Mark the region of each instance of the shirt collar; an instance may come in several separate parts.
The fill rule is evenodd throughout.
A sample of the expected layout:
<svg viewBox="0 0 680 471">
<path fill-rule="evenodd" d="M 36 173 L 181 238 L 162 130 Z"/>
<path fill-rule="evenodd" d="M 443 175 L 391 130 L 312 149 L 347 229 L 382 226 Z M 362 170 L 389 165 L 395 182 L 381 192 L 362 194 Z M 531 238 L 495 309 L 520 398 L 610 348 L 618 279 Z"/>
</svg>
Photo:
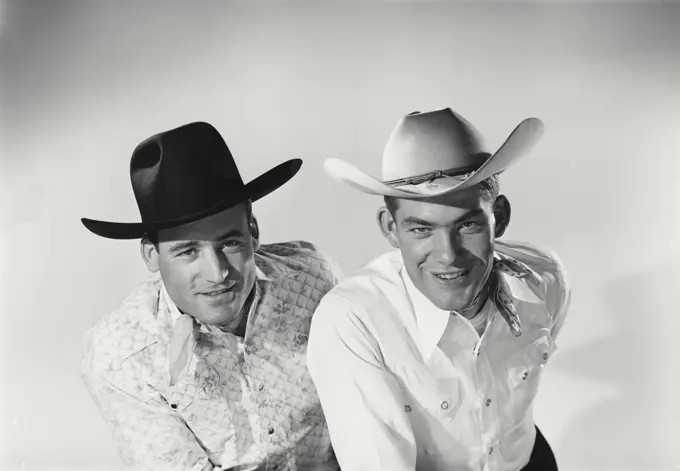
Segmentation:
<svg viewBox="0 0 680 471">
<path fill-rule="evenodd" d="M 436 347 L 440 342 L 450 320 L 451 315 L 457 316 L 474 331 L 475 327 L 469 320 L 458 314 L 437 307 L 415 286 L 404 266 L 401 267 L 400 274 L 411 302 L 418 329 L 420 334 L 421 350 L 425 358 L 429 358 Z M 507 275 L 501 274 L 507 282 L 510 293 L 508 293 L 513 299 L 531 302 L 542 302 L 522 280 Z M 485 322 L 487 326 L 495 316 L 496 306 L 489 298 L 478 315 L 485 317 Z"/>
<path fill-rule="evenodd" d="M 256 279 L 257 281 L 266 282 L 270 282 L 271 278 L 262 271 L 259 266 L 256 265 Z"/>
<path fill-rule="evenodd" d="M 423 294 L 417 288 L 413 283 L 404 266 L 400 271 L 400 275 L 404 282 L 408 296 L 411 301 L 420 336 L 422 352 L 427 359 L 438 344 L 447 326 L 451 312 L 440 309 L 436 306 Z"/>
<path fill-rule="evenodd" d="M 178 320 L 181 315 L 181 313 L 167 292 L 166 288 L 163 282 L 161 282 L 161 295 L 165 304 L 167 308 L 167 312 L 173 325 Z"/>
</svg>

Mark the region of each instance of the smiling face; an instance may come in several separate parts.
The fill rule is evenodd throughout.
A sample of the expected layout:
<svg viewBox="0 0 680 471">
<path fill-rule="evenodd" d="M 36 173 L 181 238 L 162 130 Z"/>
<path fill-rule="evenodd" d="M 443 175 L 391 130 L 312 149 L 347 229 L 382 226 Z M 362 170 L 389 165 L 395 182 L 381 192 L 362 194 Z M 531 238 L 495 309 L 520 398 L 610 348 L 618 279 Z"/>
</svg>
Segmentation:
<svg viewBox="0 0 680 471">
<path fill-rule="evenodd" d="M 254 253 L 259 247 L 251 226 L 249 208 L 243 203 L 215 215 L 178 227 L 161 231 L 156 245 L 147 240 L 142 242 L 142 253 L 148 268 L 153 271 L 160 271 L 163 282 L 170 297 L 180 310 L 207 324 L 216 325 L 228 325 L 241 311 L 255 282 L 256 272 Z"/>
<path fill-rule="evenodd" d="M 385 207 L 379 209 L 378 216 L 382 232 L 393 246 L 400 249 L 406 270 L 414 285 L 434 304 L 440 309 L 460 312 L 469 308 L 486 283 L 493 265 L 494 239 L 502 234 L 509 222 L 510 208 L 508 200 L 503 196 L 494 197 L 478 185 L 473 187 L 441 197 L 425 200 L 398 200 L 393 214 Z"/>
</svg>

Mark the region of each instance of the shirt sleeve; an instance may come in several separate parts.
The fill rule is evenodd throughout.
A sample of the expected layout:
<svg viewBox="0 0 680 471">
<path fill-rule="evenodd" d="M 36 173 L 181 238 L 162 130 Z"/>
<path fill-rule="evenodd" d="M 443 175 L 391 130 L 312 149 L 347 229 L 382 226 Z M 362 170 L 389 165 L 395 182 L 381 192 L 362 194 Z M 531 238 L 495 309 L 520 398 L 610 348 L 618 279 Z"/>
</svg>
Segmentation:
<svg viewBox="0 0 680 471">
<path fill-rule="evenodd" d="M 561 329 L 571 306 L 571 286 L 569 282 L 567 274 L 560 260 L 554 253 L 549 253 L 554 263 L 554 276 L 551 284 L 548 289 L 551 294 L 553 309 L 553 325 L 551 331 L 551 336 L 556 339 Z"/>
<path fill-rule="evenodd" d="M 307 364 L 313 381 L 316 387 L 328 426 L 333 449 L 343 471 L 415 471 L 416 444 L 409 420 L 406 415 L 401 390 L 394 377 L 385 369 L 377 343 L 364 324 L 352 311 L 347 300 L 332 293 L 323 298 L 313 317 L 307 351 Z"/>
<path fill-rule="evenodd" d="M 112 431 L 117 449 L 125 465 L 134 469 L 148 471 L 156 470 L 179 471 L 210 471 L 215 469 L 206 454 L 182 419 L 172 411 L 158 393 L 153 392 L 134 380 L 135 375 L 131 368 L 112 369 L 97 363 L 97 357 L 92 355 L 92 349 L 88 349 L 81 365 L 81 376 L 98 409 Z"/>
<path fill-rule="evenodd" d="M 536 249 L 539 256 L 537 266 L 545 283 L 545 301 L 552 316 L 551 338 L 556 339 L 563 326 L 571 304 L 571 288 L 566 271 L 560 259 L 554 251 L 543 246 L 542 248 Z"/>
</svg>

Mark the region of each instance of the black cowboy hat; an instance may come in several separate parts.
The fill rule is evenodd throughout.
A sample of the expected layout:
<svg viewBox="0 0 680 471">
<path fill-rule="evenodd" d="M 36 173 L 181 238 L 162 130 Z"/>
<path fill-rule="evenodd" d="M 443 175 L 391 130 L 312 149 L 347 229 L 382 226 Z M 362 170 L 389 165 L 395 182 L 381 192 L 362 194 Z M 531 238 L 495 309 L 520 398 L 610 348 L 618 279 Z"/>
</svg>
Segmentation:
<svg viewBox="0 0 680 471">
<path fill-rule="evenodd" d="M 109 239 L 133 239 L 140 238 L 147 234 L 189 223 L 210 216 L 248 200 L 253 202 L 272 192 L 290 180 L 301 169 L 302 159 L 292 159 L 278 165 L 248 183 L 244 184 L 230 150 L 220 134 L 212 125 L 204 122 L 194 122 L 153 136 L 140 143 L 133 152 L 130 165 L 130 177 L 142 222 L 130 223 L 109 222 L 82 218 L 82 222 L 86 228 L 95 234 Z"/>
</svg>

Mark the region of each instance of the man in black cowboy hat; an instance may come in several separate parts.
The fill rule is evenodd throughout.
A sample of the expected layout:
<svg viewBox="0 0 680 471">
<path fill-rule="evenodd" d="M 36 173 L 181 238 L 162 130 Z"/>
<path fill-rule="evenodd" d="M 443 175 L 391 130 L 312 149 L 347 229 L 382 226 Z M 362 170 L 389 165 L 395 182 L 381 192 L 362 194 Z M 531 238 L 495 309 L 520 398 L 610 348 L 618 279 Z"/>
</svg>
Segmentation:
<svg viewBox="0 0 680 471">
<path fill-rule="evenodd" d="M 153 276 L 130 293 L 118 308 L 98 322 L 88 333 L 81 374 L 98 408 L 111 428 L 124 463 L 145 470 L 211 470 L 215 469 L 338 470 L 316 391 L 306 368 L 304 357 L 311 316 L 322 296 L 342 277 L 333 263 L 310 243 L 300 241 L 260 246 L 258 226 L 250 205 L 293 178 L 303 162 L 290 159 L 245 185 L 225 141 L 210 124 L 197 122 L 155 135 L 139 144 L 131 157 L 131 178 L 142 221 L 137 223 L 116 223 L 83 219 L 83 223 L 92 233 L 111 239 L 141 239 L 141 255 Z"/>
<path fill-rule="evenodd" d="M 308 365 L 328 421 L 332 443 L 343 471 L 374 470 L 481 471 L 554 470 L 558 468 L 549 445 L 534 424 L 532 407 L 544 366 L 555 350 L 555 342 L 568 310 L 570 294 L 560 262 L 551 253 L 528 244 L 499 240 L 509 223 L 510 203 L 498 190 L 498 175 L 531 148 L 543 131 L 542 123 L 534 118 L 523 121 L 495 154 L 488 152 L 477 129 L 449 108 L 425 113 L 412 113 L 401 119 L 389 139 L 383 155 L 383 177 L 382 181 L 341 160 L 327 160 L 325 169 L 334 178 L 364 192 L 384 196 L 386 205 L 378 210 L 378 223 L 384 235 L 396 250 L 372 261 L 325 295 L 313 318 L 308 349 Z"/>
</svg>

